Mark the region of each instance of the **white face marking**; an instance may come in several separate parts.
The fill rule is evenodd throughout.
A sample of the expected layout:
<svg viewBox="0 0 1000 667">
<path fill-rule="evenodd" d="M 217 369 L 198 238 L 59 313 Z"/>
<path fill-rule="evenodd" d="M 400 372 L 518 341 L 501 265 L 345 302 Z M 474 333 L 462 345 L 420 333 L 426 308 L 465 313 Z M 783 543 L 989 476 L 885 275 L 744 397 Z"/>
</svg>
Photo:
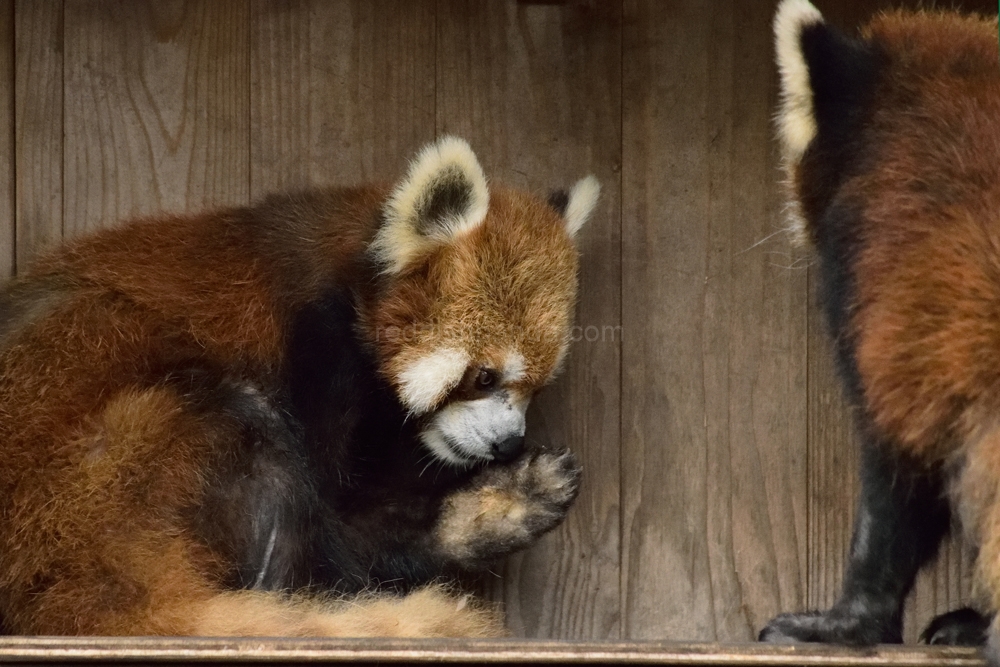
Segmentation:
<svg viewBox="0 0 1000 667">
<path fill-rule="evenodd" d="M 521 380 L 525 377 L 526 367 L 526 361 L 524 357 L 520 352 L 512 351 L 506 356 L 502 371 L 502 382 L 507 383 L 516 382 Z"/>
<path fill-rule="evenodd" d="M 399 377 L 399 394 L 402 402 L 413 414 L 423 414 L 430 410 L 452 389 L 461 381 L 469 362 L 469 355 L 463 350 L 455 348 L 443 348 L 416 360 L 405 367 Z"/>
<path fill-rule="evenodd" d="M 458 465 L 477 459 L 490 461 L 493 457 L 493 445 L 515 436 L 523 436 L 525 432 L 525 415 L 529 400 L 516 400 L 506 392 L 500 392 L 485 398 L 466 401 L 457 401 L 447 406 L 437 413 L 421 434 L 422 441 L 439 460 Z"/>
</svg>

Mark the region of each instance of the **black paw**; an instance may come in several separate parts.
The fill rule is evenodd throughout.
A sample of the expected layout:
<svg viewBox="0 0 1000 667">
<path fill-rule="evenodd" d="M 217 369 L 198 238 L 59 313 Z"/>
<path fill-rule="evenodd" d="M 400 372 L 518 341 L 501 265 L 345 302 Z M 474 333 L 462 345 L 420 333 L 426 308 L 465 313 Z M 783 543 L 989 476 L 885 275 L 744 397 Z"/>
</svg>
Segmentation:
<svg viewBox="0 0 1000 667">
<path fill-rule="evenodd" d="M 783 614 L 775 618 L 759 633 L 758 641 L 770 643 L 826 643 L 853 646 L 870 646 L 881 643 L 902 643 L 902 624 L 896 619 L 875 618 L 848 614 L 833 609 L 827 612 L 812 612 Z"/>
<path fill-rule="evenodd" d="M 989 627 L 992 619 L 971 608 L 966 607 L 937 616 L 928 625 L 921 634 L 920 639 L 927 644 L 936 645 L 963 646 L 983 646 L 987 641 Z"/>
</svg>

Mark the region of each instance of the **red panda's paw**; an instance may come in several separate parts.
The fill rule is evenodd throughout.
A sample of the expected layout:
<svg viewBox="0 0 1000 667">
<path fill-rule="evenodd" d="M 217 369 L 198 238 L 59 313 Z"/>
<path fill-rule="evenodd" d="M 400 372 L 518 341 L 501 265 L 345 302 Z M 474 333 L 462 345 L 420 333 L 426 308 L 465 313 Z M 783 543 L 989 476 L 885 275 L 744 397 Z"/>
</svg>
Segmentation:
<svg viewBox="0 0 1000 667">
<path fill-rule="evenodd" d="M 582 468 L 574 454 L 567 449 L 560 452 L 543 451 L 530 453 L 520 458 L 508 469 L 499 468 L 495 469 L 502 481 L 504 477 L 509 477 L 509 487 L 539 505 L 539 510 L 546 509 L 550 511 L 565 513 L 578 495 Z"/>
<path fill-rule="evenodd" d="M 473 484 L 447 497 L 435 534 L 443 555 L 463 567 L 472 569 L 485 566 L 508 554 L 527 547 L 542 535 L 560 524 L 578 494 L 582 469 L 574 455 L 570 451 L 554 452 L 528 452 L 509 464 L 488 466 L 473 480 Z"/>
<path fill-rule="evenodd" d="M 981 646 L 985 644 L 988 638 L 992 617 L 969 607 L 964 607 L 935 617 L 922 632 L 920 638 L 923 642 L 932 645 L 959 646 Z"/>
<path fill-rule="evenodd" d="M 758 636 L 758 641 L 770 643 L 788 644 L 793 643 L 824 643 L 851 646 L 871 646 L 882 643 L 902 643 L 902 627 L 899 618 L 886 618 L 864 614 L 850 614 L 841 609 L 835 608 L 826 612 L 810 612 L 781 614 L 773 619 L 761 631 Z"/>
</svg>

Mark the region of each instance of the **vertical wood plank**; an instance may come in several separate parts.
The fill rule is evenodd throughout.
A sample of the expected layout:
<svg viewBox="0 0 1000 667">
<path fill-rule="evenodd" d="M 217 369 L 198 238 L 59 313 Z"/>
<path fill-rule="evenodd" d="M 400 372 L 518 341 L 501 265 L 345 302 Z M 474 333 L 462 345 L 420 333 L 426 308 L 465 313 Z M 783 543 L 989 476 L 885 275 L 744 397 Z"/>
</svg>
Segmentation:
<svg viewBox="0 0 1000 667">
<path fill-rule="evenodd" d="M 806 609 L 827 609 L 835 602 L 841 591 L 856 509 L 857 496 L 860 490 L 859 475 L 860 451 L 854 428 L 850 407 L 845 398 L 835 366 L 834 347 L 816 300 L 817 279 L 814 271 L 810 271 L 809 348 L 809 378 L 808 382 L 809 410 L 809 577 Z M 831 24 L 851 29 L 875 8 L 864 9 L 857 0 L 841 0 L 824 4 L 817 3 L 817 7 Z"/>
<path fill-rule="evenodd" d="M 204 0 L 193 2 L 150 0 L 76 0 L 66 4 L 65 67 L 65 232 L 67 236 L 111 224 L 125 217 L 248 201 L 249 121 L 248 5 L 246 0 Z"/>
<path fill-rule="evenodd" d="M 775 75 L 768 59 L 772 7 L 766 3 L 625 0 L 623 67 L 623 326 L 630 338 L 623 355 L 623 608 L 625 637 L 748 640 L 773 613 L 800 604 L 805 593 L 806 537 L 806 281 L 783 234 L 775 187 L 776 161 L 769 137 Z"/>
<path fill-rule="evenodd" d="M 11 276 L 15 268 L 15 188 L 14 99 L 14 0 L 0 0 L 0 279 Z"/>
<path fill-rule="evenodd" d="M 833 345 L 822 315 L 815 301 L 815 275 L 810 271 L 810 295 L 808 353 L 809 441 L 809 576 L 806 609 L 827 609 L 835 602 L 840 593 L 849 548 L 859 486 L 860 451 L 853 427 L 851 411 L 846 401 L 835 366 Z"/>
<path fill-rule="evenodd" d="M 443 0 L 439 3 L 437 66 L 437 130 L 469 139 L 491 179 L 544 194 L 551 188 L 566 186 L 591 172 L 603 183 L 602 199 L 594 216 L 580 234 L 581 286 L 575 341 L 565 374 L 536 400 L 529 414 L 528 438 L 551 447 L 570 447 L 581 459 L 584 466 L 583 491 L 564 525 L 525 554 L 512 557 L 493 585 L 494 596 L 504 601 L 510 627 L 519 636 L 600 639 L 619 638 L 619 562 L 620 350 L 623 338 L 620 322 L 620 2 L 517 3 L 512 1 L 484 3 Z"/>
<path fill-rule="evenodd" d="M 276 189 L 318 184 L 353 184 L 374 180 L 394 180 L 404 175 L 408 159 L 435 136 L 434 1 L 394 2 L 300 0 L 292 2 L 255 1 L 252 6 L 251 93 L 251 188 L 254 198 Z"/>
<path fill-rule="evenodd" d="M 38 251 L 62 238 L 63 206 L 63 2 L 34 2 L 30 0 L 16 0 L 14 10 L 15 52 L 15 102 L 15 202 L 16 267 L 23 268 Z"/>
</svg>

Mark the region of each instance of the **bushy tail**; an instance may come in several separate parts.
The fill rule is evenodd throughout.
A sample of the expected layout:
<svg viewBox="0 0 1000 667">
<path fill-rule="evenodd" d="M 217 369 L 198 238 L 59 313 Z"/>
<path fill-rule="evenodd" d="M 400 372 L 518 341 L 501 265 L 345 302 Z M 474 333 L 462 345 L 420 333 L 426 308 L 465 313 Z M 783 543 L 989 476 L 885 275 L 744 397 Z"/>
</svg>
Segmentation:
<svg viewBox="0 0 1000 667">
<path fill-rule="evenodd" d="M 276 594 L 246 591 L 223 593 L 201 604 L 197 610 L 193 634 L 208 636 L 275 636 L 368 637 L 470 637 L 493 638 L 506 636 L 501 616 L 495 609 L 475 602 L 467 596 L 455 595 L 440 586 L 429 586 L 402 597 L 387 595 L 375 595 L 344 599 L 331 599 L 281 596 Z"/>
</svg>

